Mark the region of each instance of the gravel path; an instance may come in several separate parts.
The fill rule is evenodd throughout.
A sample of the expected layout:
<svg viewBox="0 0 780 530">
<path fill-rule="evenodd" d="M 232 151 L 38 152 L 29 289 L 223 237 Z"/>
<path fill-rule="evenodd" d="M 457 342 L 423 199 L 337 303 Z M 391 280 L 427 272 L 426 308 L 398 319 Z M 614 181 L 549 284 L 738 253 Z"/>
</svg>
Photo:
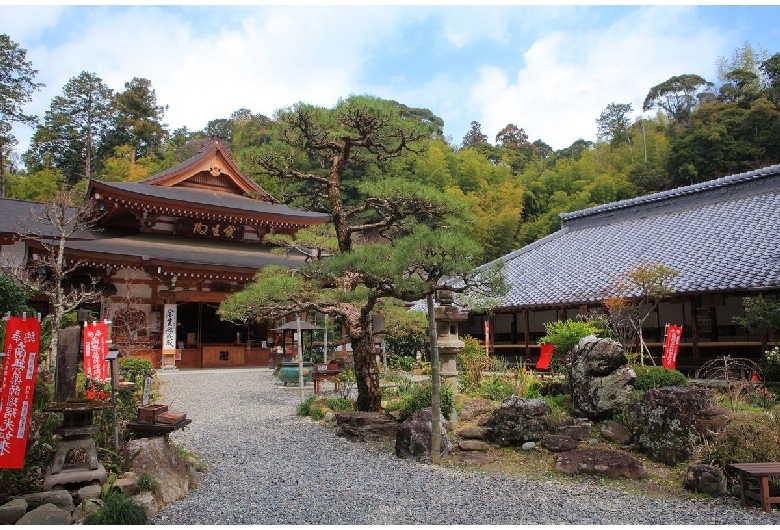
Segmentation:
<svg viewBox="0 0 780 530">
<path fill-rule="evenodd" d="M 528 480 L 469 472 L 401 460 L 366 445 L 343 440 L 315 421 L 294 415 L 300 400 L 300 389 L 280 386 L 269 369 L 239 369 L 184 371 L 162 373 L 161 400 L 175 410 L 185 411 L 193 421 L 187 430 L 171 434 L 172 440 L 202 457 L 208 463 L 208 472 L 201 477 L 200 485 L 181 501 L 168 505 L 150 521 L 154 524 L 494 524 L 780 524 L 780 511 L 766 514 L 758 508 L 742 509 L 734 498 L 708 501 L 667 501 L 600 489 L 592 485 Z"/>
</svg>

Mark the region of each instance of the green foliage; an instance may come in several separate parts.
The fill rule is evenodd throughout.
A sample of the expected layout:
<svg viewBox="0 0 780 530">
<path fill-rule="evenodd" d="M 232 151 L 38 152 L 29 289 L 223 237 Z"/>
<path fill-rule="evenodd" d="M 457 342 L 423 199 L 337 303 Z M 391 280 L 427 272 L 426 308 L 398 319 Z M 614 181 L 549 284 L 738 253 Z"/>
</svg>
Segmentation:
<svg viewBox="0 0 780 530">
<path fill-rule="evenodd" d="M 732 413 L 728 422 L 722 432 L 712 443 L 705 446 L 701 456 L 701 461 L 707 463 L 714 463 L 725 469 L 728 464 L 743 462 L 776 462 L 780 460 L 780 446 L 777 442 L 780 437 L 780 430 L 776 418 L 769 414 L 761 412 L 738 411 Z"/>
<path fill-rule="evenodd" d="M 152 474 L 146 473 L 141 473 L 138 477 L 138 482 L 139 488 L 143 491 L 148 491 L 152 493 L 155 493 L 159 487 L 157 480 Z"/>
<path fill-rule="evenodd" d="M 780 347 L 775 347 L 766 351 L 759 362 L 757 363 L 761 371 L 761 380 L 768 382 L 780 382 Z"/>
<path fill-rule="evenodd" d="M 490 368 L 491 358 L 487 355 L 484 344 L 471 336 L 467 336 L 462 339 L 464 343 L 464 347 L 457 353 L 457 364 L 459 368 L 459 387 L 462 392 L 467 393 L 475 393 L 479 386 L 482 379 L 482 373 Z"/>
<path fill-rule="evenodd" d="M 388 366 L 390 369 L 403 371 L 408 372 L 412 371 L 416 365 L 416 358 L 409 355 L 393 354 L 388 357 Z"/>
<path fill-rule="evenodd" d="M 119 358 L 119 367 L 120 377 L 127 381 L 133 382 L 138 386 L 142 388 L 144 384 L 144 379 L 153 373 L 153 366 L 150 360 L 129 356 Z"/>
<path fill-rule="evenodd" d="M 144 509 L 137 501 L 126 497 L 119 491 L 112 491 L 103 498 L 104 504 L 86 517 L 83 523 L 91 525 L 146 525 L 148 522 L 148 518 Z"/>
<path fill-rule="evenodd" d="M 637 377 L 634 386 L 635 390 L 646 391 L 655 388 L 669 386 L 685 386 L 688 382 L 686 376 L 677 370 L 668 369 L 662 366 L 652 366 L 634 365 L 630 367 L 635 371 Z"/>
<path fill-rule="evenodd" d="M 414 383 L 400 390 L 400 401 L 388 406 L 388 411 L 395 410 L 399 410 L 402 421 L 408 418 L 415 412 L 432 406 L 432 385 L 427 382 L 422 383 Z M 454 399 L 452 391 L 447 385 L 441 385 L 440 390 L 440 408 L 442 413 L 446 418 L 454 407 Z"/>
<path fill-rule="evenodd" d="M 760 334 L 766 333 L 769 338 L 770 342 L 775 342 L 775 338 L 780 334 L 780 301 L 763 298 L 763 294 L 756 297 L 744 297 L 742 300 L 745 316 L 743 317 L 734 317 L 733 322 L 755 333 Z"/>
<path fill-rule="evenodd" d="M 326 406 L 332 410 L 337 411 L 350 411 L 354 410 L 354 402 L 349 399 L 341 397 L 336 398 L 328 398 L 326 401 Z"/>
<path fill-rule="evenodd" d="M 543 396 L 542 398 L 547 404 L 550 407 L 551 411 L 549 415 L 553 418 L 561 418 L 570 415 L 572 410 L 571 397 L 569 394 L 554 394 L 556 395 Z"/>
<path fill-rule="evenodd" d="M 502 377 L 493 376 L 480 382 L 476 392 L 477 396 L 482 398 L 500 402 L 513 395 L 515 389 L 511 383 Z"/>
<path fill-rule="evenodd" d="M 544 324 L 546 334 L 539 340 L 539 344 L 554 344 L 554 354 L 551 363 L 551 367 L 559 368 L 562 365 L 565 355 L 575 347 L 582 338 L 592 335 L 599 336 L 603 334 L 602 328 L 594 321 L 570 320 L 548 322 Z"/>
<path fill-rule="evenodd" d="M 357 381 L 355 371 L 350 369 L 343 369 L 338 375 L 334 377 L 334 381 L 338 382 L 340 386 L 339 392 L 344 399 L 348 399 Z"/>
<path fill-rule="evenodd" d="M 309 416 L 311 411 L 310 410 L 312 404 L 316 398 L 316 396 L 312 395 L 302 402 L 298 406 L 296 414 L 299 416 Z"/>
</svg>

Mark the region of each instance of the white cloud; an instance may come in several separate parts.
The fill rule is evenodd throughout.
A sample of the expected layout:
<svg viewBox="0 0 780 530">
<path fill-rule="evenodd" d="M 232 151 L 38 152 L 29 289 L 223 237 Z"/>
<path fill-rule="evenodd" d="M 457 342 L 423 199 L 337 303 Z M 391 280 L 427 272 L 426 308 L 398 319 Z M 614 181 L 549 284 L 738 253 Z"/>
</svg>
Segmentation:
<svg viewBox="0 0 780 530">
<path fill-rule="evenodd" d="M 532 140 L 539 138 L 558 150 L 581 138 L 595 140 L 596 119 L 610 102 L 631 103 L 637 115 L 641 112 L 642 103 L 650 88 L 674 75 L 694 72 L 707 77 L 708 72 L 702 72 L 714 59 L 724 43 L 723 37 L 712 28 L 696 28 L 692 8 L 641 8 L 622 20 L 616 21 L 604 31 L 587 31 L 552 32 L 536 41 L 524 54 L 525 63 L 510 82 L 509 73 L 490 66 L 480 69 L 479 79 L 471 87 L 470 102 L 482 117 L 482 130 L 490 139 L 509 122 L 524 128 Z"/>
</svg>

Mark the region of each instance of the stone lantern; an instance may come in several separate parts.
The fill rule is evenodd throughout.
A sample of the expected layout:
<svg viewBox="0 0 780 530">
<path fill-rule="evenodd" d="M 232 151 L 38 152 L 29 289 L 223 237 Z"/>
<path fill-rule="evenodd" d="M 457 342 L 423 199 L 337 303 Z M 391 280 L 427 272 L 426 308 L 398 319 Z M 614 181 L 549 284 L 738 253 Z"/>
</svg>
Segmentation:
<svg viewBox="0 0 780 530">
<path fill-rule="evenodd" d="M 435 319 L 437 330 L 437 344 L 441 366 L 441 376 L 448 378 L 457 378 L 458 374 L 456 359 L 458 352 L 466 345 L 458 338 L 458 323 L 466 320 L 469 314 L 463 311 L 453 304 L 454 299 L 452 291 L 437 291 L 435 296 L 440 305 L 434 309 Z"/>
</svg>

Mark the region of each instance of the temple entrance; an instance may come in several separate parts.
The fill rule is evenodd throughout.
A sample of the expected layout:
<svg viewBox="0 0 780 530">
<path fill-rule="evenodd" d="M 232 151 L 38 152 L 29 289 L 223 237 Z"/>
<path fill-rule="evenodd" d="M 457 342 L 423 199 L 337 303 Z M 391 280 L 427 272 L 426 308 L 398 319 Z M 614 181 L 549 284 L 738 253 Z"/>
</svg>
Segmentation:
<svg viewBox="0 0 780 530">
<path fill-rule="evenodd" d="M 264 323 L 255 323 L 248 327 L 221 320 L 216 312 L 220 304 L 212 302 L 184 302 L 177 305 L 177 343 L 179 354 L 176 361 L 176 366 L 182 368 L 224 367 L 247 366 L 268 366 L 270 351 L 267 335 L 269 327 Z"/>
</svg>

